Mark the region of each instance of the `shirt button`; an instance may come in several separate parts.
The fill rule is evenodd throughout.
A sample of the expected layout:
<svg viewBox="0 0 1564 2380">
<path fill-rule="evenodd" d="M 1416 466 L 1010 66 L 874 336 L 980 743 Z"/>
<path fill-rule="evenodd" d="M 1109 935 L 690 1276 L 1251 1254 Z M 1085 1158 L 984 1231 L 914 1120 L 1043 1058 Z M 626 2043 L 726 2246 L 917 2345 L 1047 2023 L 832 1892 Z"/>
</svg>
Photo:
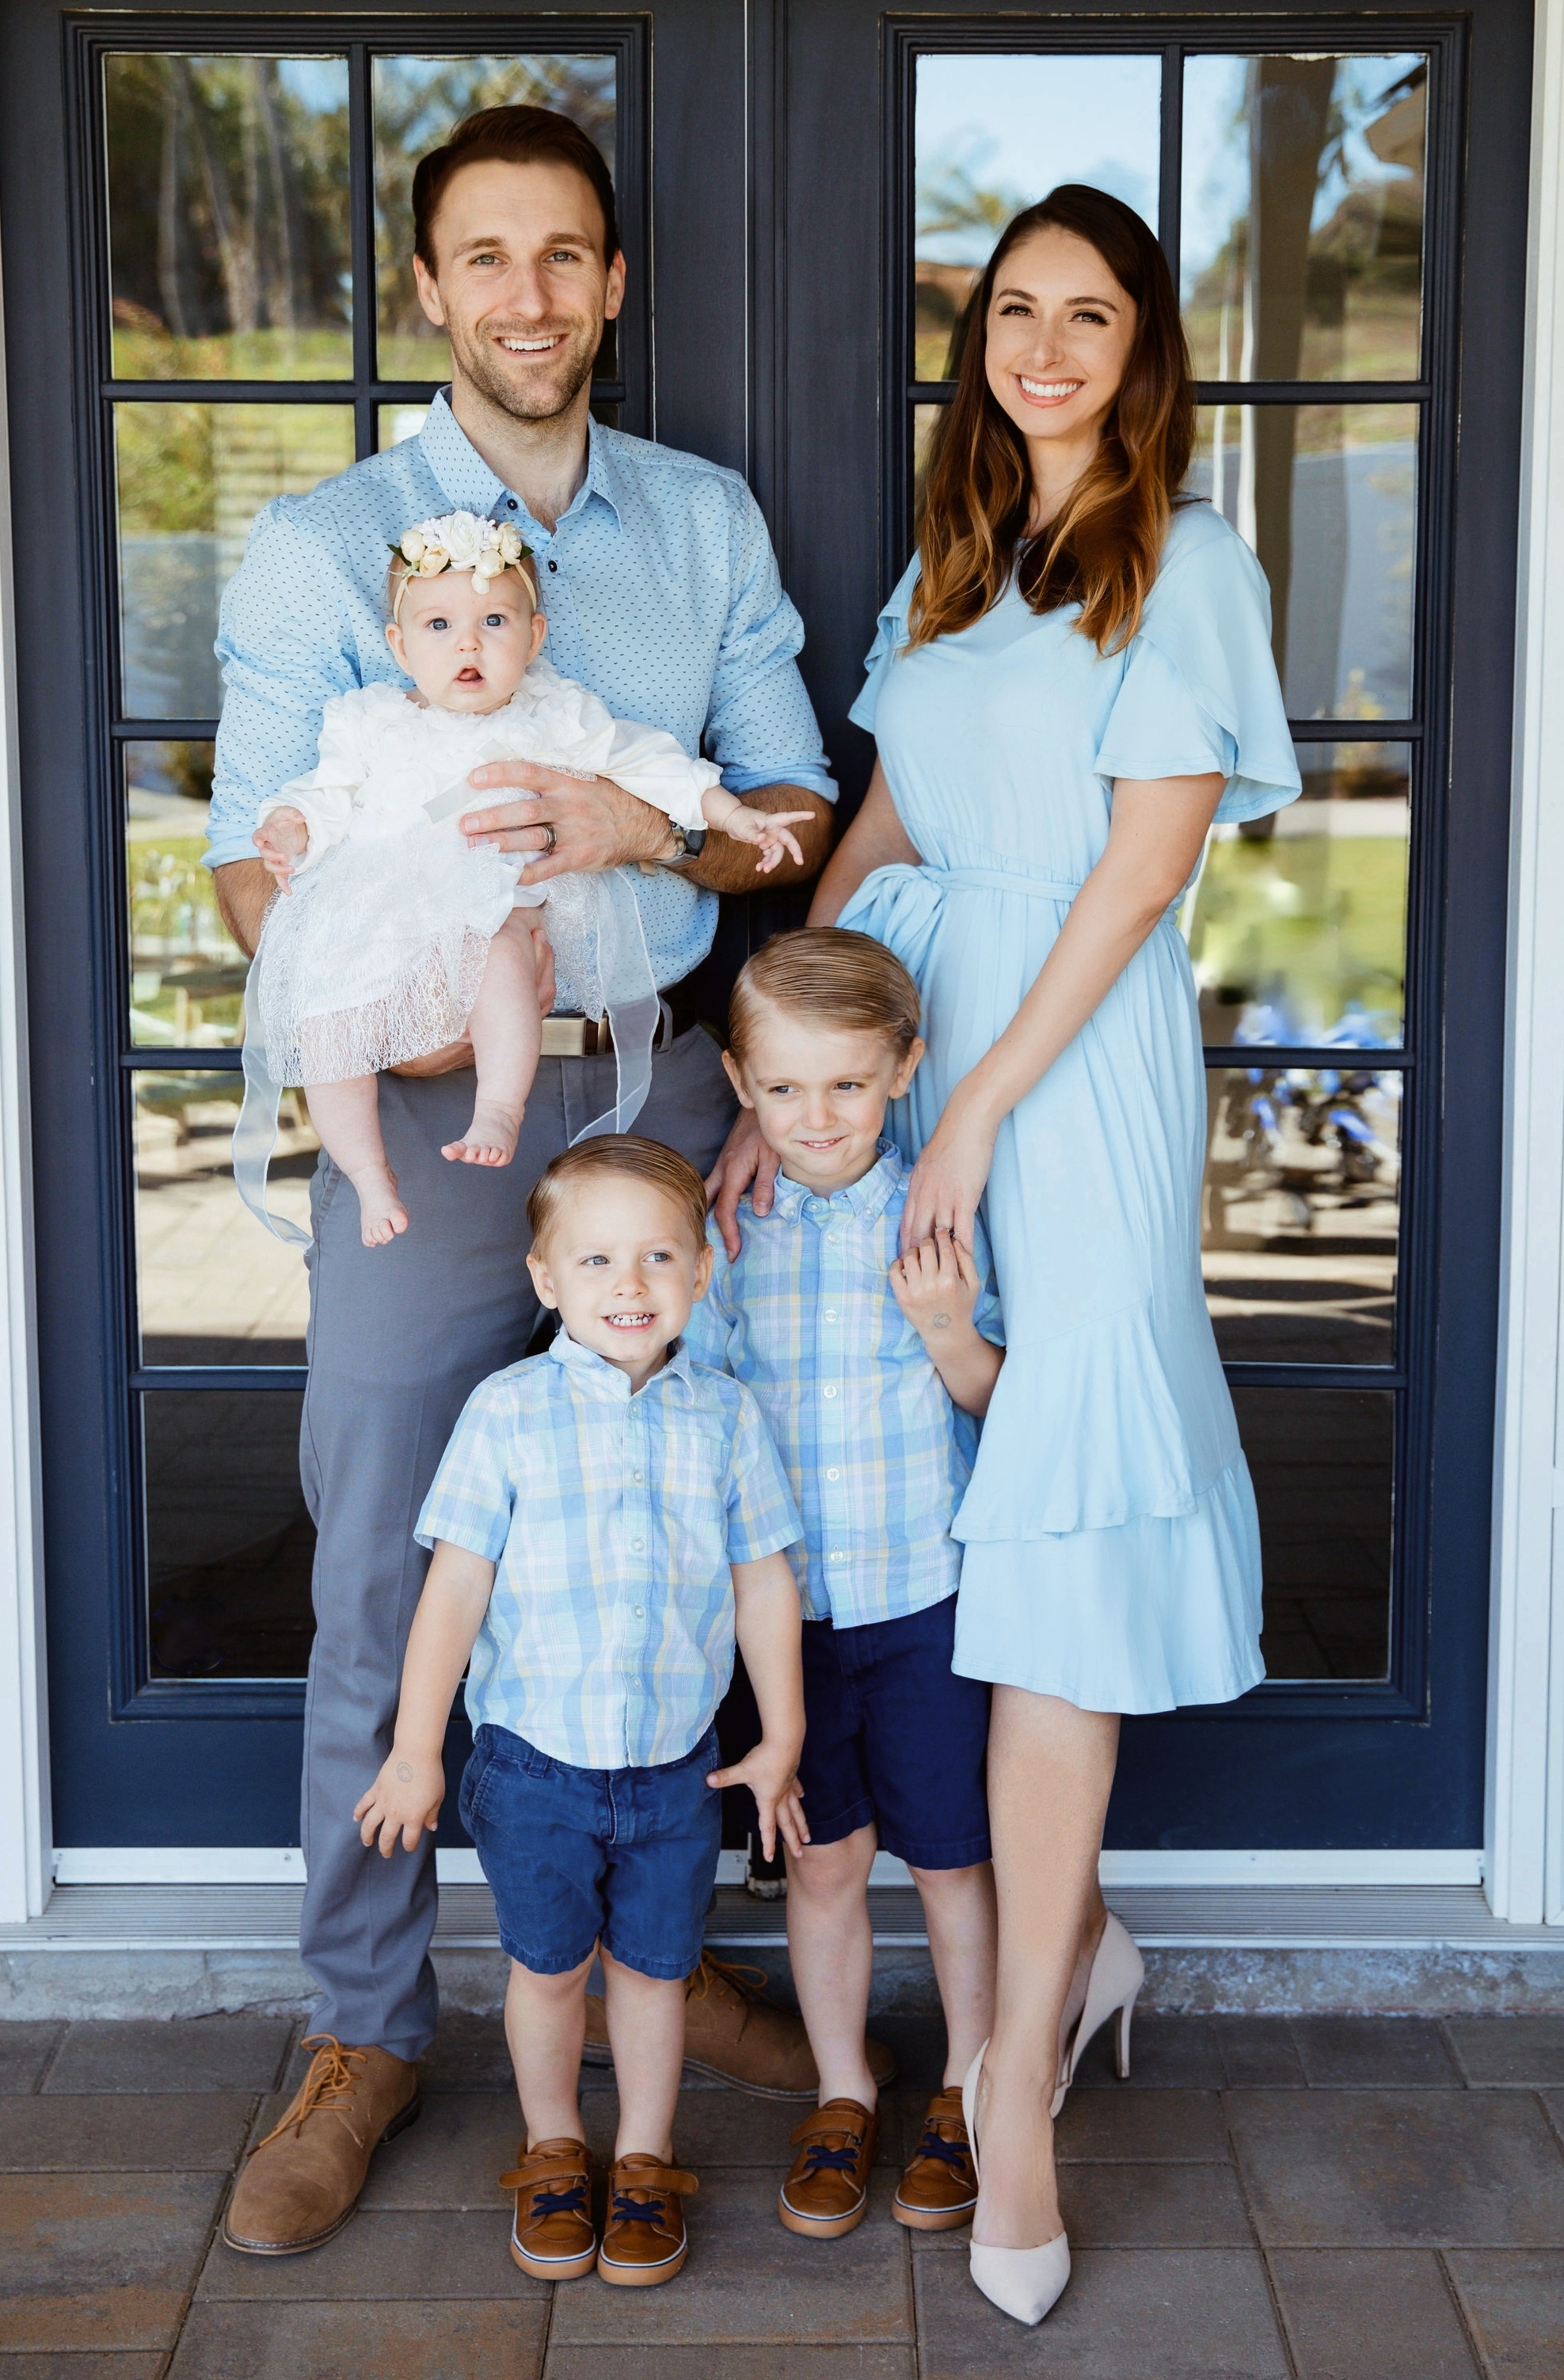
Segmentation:
<svg viewBox="0 0 1564 2380">
<path fill-rule="evenodd" d="M 838 1392 L 835 1385 L 826 1385 L 822 1392 L 826 1400 L 834 1400 Z"/>
<path fill-rule="evenodd" d="M 558 566 L 556 561 L 551 558 L 548 562 L 548 568 L 551 573 L 556 573 Z"/>
<path fill-rule="evenodd" d="M 641 1618 L 645 1617 L 645 1608 L 638 1606 L 634 1608 L 634 1616 L 638 1618 Z"/>
<path fill-rule="evenodd" d="M 513 512 L 518 509 L 518 504 L 517 500 L 513 497 L 507 498 L 507 509 Z"/>
<path fill-rule="evenodd" d="M 847 1558 L 844 1549 L 832 1549 L 829 1558 L 833 1562 L 840 1562 Z"/>
<path fill-rule="evenodd" d="M 826 1470 L 825 1475 L 828 1480 L 833 1481 L 838 1479 L 840 1475 L 839 1469 L 836 1467 L 831 1467 Z"/>
<path fill-rule="evenodd" d="M 828 1308 L 825 1310 L 824 1320 L 829 1323 L 836 1323 L 838 1319 L 837 1309 Z"/>
<path fill-rule="evenodd" d="M 632 1540 L 632 1550 L 639 1552 L 643 1551 L 645 1548 L 645 1542 L 643 1538 L 639 1536 Z"/>
<path fill-rule="evenodd" d="M 631 1473 L 631 1484 L 643 1484 L 644 1475 L 642 1471 L 637 1470 Z"/>
</svg>

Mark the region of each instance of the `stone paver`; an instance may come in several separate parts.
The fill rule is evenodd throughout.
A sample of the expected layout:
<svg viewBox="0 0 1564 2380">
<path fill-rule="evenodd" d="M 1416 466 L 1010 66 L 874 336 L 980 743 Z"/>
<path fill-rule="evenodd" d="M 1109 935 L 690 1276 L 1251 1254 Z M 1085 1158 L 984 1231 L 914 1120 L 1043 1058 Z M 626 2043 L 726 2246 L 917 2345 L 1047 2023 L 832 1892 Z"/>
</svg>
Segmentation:
<svg viewBox="0 0 1564 2380">
<path fill-rule="evenodd" d="M 276 2261 L 237 2256 L 214 2235 L 231 2170 L 284 2107 L 307 2058 L 287 2018 L 0 2026 L 0 2380 L 1559 2380 L 1564 2371 L 1564 2019 L 1151 2018 L 1136 2023 L 1130 2082 L 1114 2078 L 1106 2037 L 1090 2050 L 1059 2126 L 1062 2195 L 1075 2258 L 1071 2288 L 1039 2332 L 1007 2322 L 971 2288 L 966 2234 L 909 2235 L 888 2218 L 896 2169 L 940 2074 L 938 2022 L 912 2013 L 883 2021 L 902 2069 L 886 2098 L 871 2216 L 844 2241 L 797 2240 L 776 2222 L 775 2191 L 801 2108 L 690 2079 L 675 2127 L 678 2154 L 699 2172 L 687 2269 L 666 2290 L 615 2291 L 593 2278 L 552 2291 L 519 2272 L 507 2253 L 508 2204 L 495 2184 L 518 2152 L 521 2124 L 498 2022 L 455 2015 L 424 2066 L 421 2119 L 374 2159 L 359 2216 L 321 2252 Z M 600 2158 L 610 2152 L 618 2108 L 610 2070 L 583 2073 L 583 2124 Z"/>
</svg>

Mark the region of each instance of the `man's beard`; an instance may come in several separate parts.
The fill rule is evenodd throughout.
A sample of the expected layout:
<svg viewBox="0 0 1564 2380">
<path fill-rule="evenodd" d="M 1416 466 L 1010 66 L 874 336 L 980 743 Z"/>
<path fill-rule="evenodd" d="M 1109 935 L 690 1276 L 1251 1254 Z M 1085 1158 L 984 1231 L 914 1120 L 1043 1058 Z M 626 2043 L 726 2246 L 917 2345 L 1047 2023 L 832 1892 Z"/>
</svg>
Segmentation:
<svg viewBox="0 0 1564 2380">
<path fill-rule="evenodd" d="M 464 342 L 458 355 L 466 377 L 485 398 L 514 419 L 532 422 L 550 420 L 568 411 L 582 388 L 592 379 L 596 349 L 568 346 L 550 361 L 552 368 L 549 381 L 532 391 L 518 388 L 496 360 L 489 339 L 480 339 L 469 344 Z M 534 330 L 525 335 L 555 335 Z"/>
</svg>

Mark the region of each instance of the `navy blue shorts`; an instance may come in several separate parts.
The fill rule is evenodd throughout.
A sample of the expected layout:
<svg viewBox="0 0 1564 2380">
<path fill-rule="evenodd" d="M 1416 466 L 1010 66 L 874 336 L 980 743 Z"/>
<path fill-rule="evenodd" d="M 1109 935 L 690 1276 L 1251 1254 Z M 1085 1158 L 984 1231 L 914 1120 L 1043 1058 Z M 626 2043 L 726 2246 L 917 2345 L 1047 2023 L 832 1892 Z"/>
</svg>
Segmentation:
<svg viewBox="0 0 1564 2380">
<path fill-rule="evenodd" d="M 495 1899 L 501 1944 L 512 1959 L 536 1974 L 567 1973 L 583 1963 L 600 1943 L 614 1960 L 651 1978 L 679 1981 L 692 1972 L 702 1958 L 704 1921 L 715 1882 L 721 1835 L 721 1795 L 703 1781 L 721 1764 L 715 1726 L 683 1759 L 654 1767 L 593 1770 L 559 1762 L 508 1730 L 485 1723 L 478 1729 L 461 1787 L 458 1807 Z"/>
<path fill-rule="evenodd" d="M 806 1734 L 799 1768 L 811 1840 L 822 1844 L 838 1841 L 868 1823 L 876 1825 L 880 1848 L 920 1868 L 947 1869 L 974 1864 L 991 1857 L 984 1779 L 991 1689 L 951 1671 L 957 1599 L 953 1597 L 905 1617 L 849 1628 L 806 1621 L 802 1632 Z"/>
</svg>

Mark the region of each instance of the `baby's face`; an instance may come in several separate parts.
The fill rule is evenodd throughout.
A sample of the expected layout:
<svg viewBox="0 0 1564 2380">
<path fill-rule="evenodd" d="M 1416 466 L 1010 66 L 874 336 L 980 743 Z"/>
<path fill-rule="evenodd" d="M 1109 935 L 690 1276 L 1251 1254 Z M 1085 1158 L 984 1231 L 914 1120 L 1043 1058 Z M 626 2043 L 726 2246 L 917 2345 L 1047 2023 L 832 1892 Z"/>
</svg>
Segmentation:
<svg viewBox="0 0 1564 2380">
<path fill-rule="evenodd" d="M 727 1050 L 724 1063 L 743 1104 L 753 1111 L 762 1137 L 780 1160 L 788 1178 L 825 1196 L 857 1183 L 874 1166 L 887 1103 L 905 1091 L 923 1050 L 921 1039 L 903 1056 L 885 1035 L 857 1029 L 825 1030 L 806 1017 L 762 1002 L 752 1021 L 741 1066 Z"/>
<path fill-rule="evenodd" d="M 635 1389 L 661 1366 L 667 1349 L 685 1329 L 692 1305 L 705 1293 L 713 1265 L 709 1245 L 692 1240 L 690 1218 L 654 1185 L 625 1177 L 608 1176 L 575 1190 L 527 1261 L 541 1302 L 558 1312 L 571 1337 L 628 1372 Z"/>
<path fill-rule="evenodd" d="M 528 589 L 519 573 L 511 569 L 488 581 L 482 594 L 471 574 L 447 570 L 434 577 L 410 577 L 402 594 L 397 618 L 386 626 L 387 640 L 397 661 L 431 705 L 447 710 L 483 714 L 509 702 L 543 643 L 546 622 L 532 605 Z"/>
</svg>

